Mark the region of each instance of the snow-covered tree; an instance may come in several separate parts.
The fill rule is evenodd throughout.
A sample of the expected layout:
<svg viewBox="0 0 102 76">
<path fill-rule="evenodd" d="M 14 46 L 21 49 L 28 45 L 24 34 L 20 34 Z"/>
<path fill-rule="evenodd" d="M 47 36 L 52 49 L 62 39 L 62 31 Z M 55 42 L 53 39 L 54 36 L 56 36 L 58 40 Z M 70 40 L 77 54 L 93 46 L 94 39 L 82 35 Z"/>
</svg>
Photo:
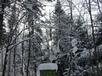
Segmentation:
<svg viewBox="0 0 102 76">
<path fill-rule="evenodd" d="M 59 42 L 59 47 L 62 53 L 63 52 L 68 52 L 69 48 L 70 50 L 71 45 L 70 40 L 70 35 L 69 37 L 70 33 L 70 28 L 71 30 L 70 25 L 70 19 L 68 15 L 67 16 L 64 10 L 63 11 L 61 4 L 59 0 L 57 0 L 57 2 L 55 8 L 54 19 L 55 27 L 58 29 L 55 29 L 54 38 L 54 42 L 56 46 Z M 67 47 L 67 45 L 68 45 L 68 46 Z"/>
</svg>

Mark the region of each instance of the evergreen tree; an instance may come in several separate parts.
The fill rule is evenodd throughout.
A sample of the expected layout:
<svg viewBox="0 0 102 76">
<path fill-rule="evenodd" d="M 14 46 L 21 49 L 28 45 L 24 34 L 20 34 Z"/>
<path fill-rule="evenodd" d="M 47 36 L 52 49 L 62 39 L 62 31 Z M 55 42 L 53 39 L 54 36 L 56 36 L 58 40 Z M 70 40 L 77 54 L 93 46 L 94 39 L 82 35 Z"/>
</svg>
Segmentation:
<svg viewBox="0 0 102 76">
<path fill-rule="evenodd" d="M 55 24 L 55 25 L 57 29 L 55 29 L 54 40 L 55 41 L 55 45 L 57 45 L 59 42 L 59 47 L 62 53 L 63 52 L 68 52 L 68 51 L 70 48 L 71 47 L 70 42 L 70 38 L 68 36 L 70 31 L 68 30 L 70 30 L 69 25 L 70 25 L 70 21 L 68 15 L 66 15 L 64 10 L 62 8 L 61 4 L 59 0 L 57 0 L 57 2 L 55 6 L 54 20 Z M 68 45 L 70 46 L 67 46 Z M 66 47 L 66 48 L 65 49 L 65 47 Z"/>
<path fill-rule="evenodd" d="M 78 40 L 78 47 L 81 48 L 89 48 L 88 46 L 90 46 L 89 43 L 92 41 L 89 41 L 89 37 L 88 32 L 84 24 L 84 22 L 79 16 L 77 20 L 76 18 L 75 27 L 75 38 L 79 39 Z M 90 47 L 90 49 L 91 48 L 93 47 Z"/>
</svg>

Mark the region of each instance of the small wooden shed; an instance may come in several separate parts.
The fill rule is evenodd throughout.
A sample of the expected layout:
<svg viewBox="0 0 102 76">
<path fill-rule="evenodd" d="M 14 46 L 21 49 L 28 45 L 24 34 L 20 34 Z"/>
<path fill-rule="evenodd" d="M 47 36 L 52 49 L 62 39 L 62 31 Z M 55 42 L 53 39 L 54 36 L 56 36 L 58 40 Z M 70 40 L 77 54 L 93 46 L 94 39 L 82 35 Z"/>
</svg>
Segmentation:
<svg viewBox="0 0 102 76">
<path fill-rule="evenodd" d="M 58 68 L 57 64 L 53 63 L 42 63 L 44 64 L 40 64 L 38 67 L 37 72 L 37 76 L 57 76 L 57 72 Z"/>
</svg>

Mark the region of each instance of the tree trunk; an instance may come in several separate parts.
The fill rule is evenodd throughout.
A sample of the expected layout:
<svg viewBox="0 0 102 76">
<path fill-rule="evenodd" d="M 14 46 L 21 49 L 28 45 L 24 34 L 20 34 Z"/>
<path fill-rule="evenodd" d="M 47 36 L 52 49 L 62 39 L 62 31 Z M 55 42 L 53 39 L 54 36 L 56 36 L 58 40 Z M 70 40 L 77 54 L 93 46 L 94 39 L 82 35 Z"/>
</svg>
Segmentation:
<svg viewBox="0 0 102 76">
<path fill-rule="evenodd" d="M 94 31 L 94 27 L 92 15 L 91 5 L 91 1 L 89 0 L 89 5 L 88 9 L 90 17 L 91 24 L 92 32 L 92 38 L 93 42 L 94 46 L 93 44 L 94 49 L 94 53 L 96 57 L 96 61 L 97 71 L 97 75 L 100 76 L 101 76 L 99 73 L 98 61 L 97 60 L 97 55 L 96 50 L 97 52 L 95 42 L 96 42 L 95 39 Z"/>
<path fill-rule="evenodd" d="M 3 52 L 3 47 L 1 47 L 1 71 L 3 68 L 3 64 L 4 60 L 3 57 L 4 59 Z"/>
<path fill-rule="evenodd" d="M 11 49 L 9 53 L 9 57 L 8 68 L 8 76 L 10 76 L 10 72 L 11 66 Z"/>
<path fill-rule="evenodd" d="M 30 74 L 29 68 L 30 64 L 30 60 L 31 48 L 31 39 L 29 39 L 29 47 L 28 52 L 28 56 L 27 69 L 27 76 L 31 75 Z M 31 21 L 28 22 L 29 27 L 32 25 L 32 18 Z M 31 31 L 30 29 L 32 28 L 29 28 L 29 38 L 30 37 L 32 32 Z M 31 15 L 30 16 L 29 14 L 28 19 L 30 19 Z"/>
<path fill-rule="evenodd" d="M 30 72 L 29 74 L 29 71 L 30 59 L 31 47 L 31 40 L 29 38 L 29 46 L 28 57 L 27 68 L 27 76 L 29 76 Z"/>
<path fill-rule="evenodd" d="M 24 71 L 23 68 L 24 68 L 23 65 L 23 60 L 24 48 L 24 42 L 22 42 L 22 69 L 21 70 L 22 76 L 24 75 L 23 72 Z M 23 36 L 24 38 L 24 34 L 23 32 Z M 22 37 L 22 39 L 23 39 L 23 38 Z"/>
<path fill-rule="evenodd" d="M 3 67 L 2 76 L 5 76 L 6 71 L 7 59 L 8 54 L 7 54 L 9 50 L 8 49 L 8 45 L 6 48 L 5 58 L 4 59 L 4 63 Z"/>
<path fill-rule="evenodd" d="M 16 47 L 14 47 L 14 52 L 13 59 L 14 71 L 14 76 L 16 76 L 16 61 L 15 63 L 16 59 Z M 15 43 L 16 43 L 16 42 L 15 41 Z"/>
<path fill-rule="evenodd" d="M 21 70 L 22 76 L 24 76 L 24 60 L 23 62 L 24 54 L 24 42 L 22 42 L 22 69 Z M 23 34 L 22 41 L 24 38 L 24 32 L 23 30 Z M 25 30 L 25 26 L 24 24 L 24 28 Z"/>
</svg>

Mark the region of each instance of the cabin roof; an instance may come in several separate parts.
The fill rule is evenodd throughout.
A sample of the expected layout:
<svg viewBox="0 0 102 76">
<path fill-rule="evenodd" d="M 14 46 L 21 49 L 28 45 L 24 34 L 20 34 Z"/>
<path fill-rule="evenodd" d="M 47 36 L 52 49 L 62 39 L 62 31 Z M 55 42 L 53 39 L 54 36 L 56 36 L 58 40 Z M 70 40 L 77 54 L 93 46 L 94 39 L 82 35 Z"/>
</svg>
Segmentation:
<svg viewBox="0 0 102 76">
<path fill-rule="evenodd" d="M 40 64 L 38 67 L 39 70 L 58 70 L 58 68 L 57 64 L 53 63 L 42 63 L 44 64 Z"/>
</svg>

